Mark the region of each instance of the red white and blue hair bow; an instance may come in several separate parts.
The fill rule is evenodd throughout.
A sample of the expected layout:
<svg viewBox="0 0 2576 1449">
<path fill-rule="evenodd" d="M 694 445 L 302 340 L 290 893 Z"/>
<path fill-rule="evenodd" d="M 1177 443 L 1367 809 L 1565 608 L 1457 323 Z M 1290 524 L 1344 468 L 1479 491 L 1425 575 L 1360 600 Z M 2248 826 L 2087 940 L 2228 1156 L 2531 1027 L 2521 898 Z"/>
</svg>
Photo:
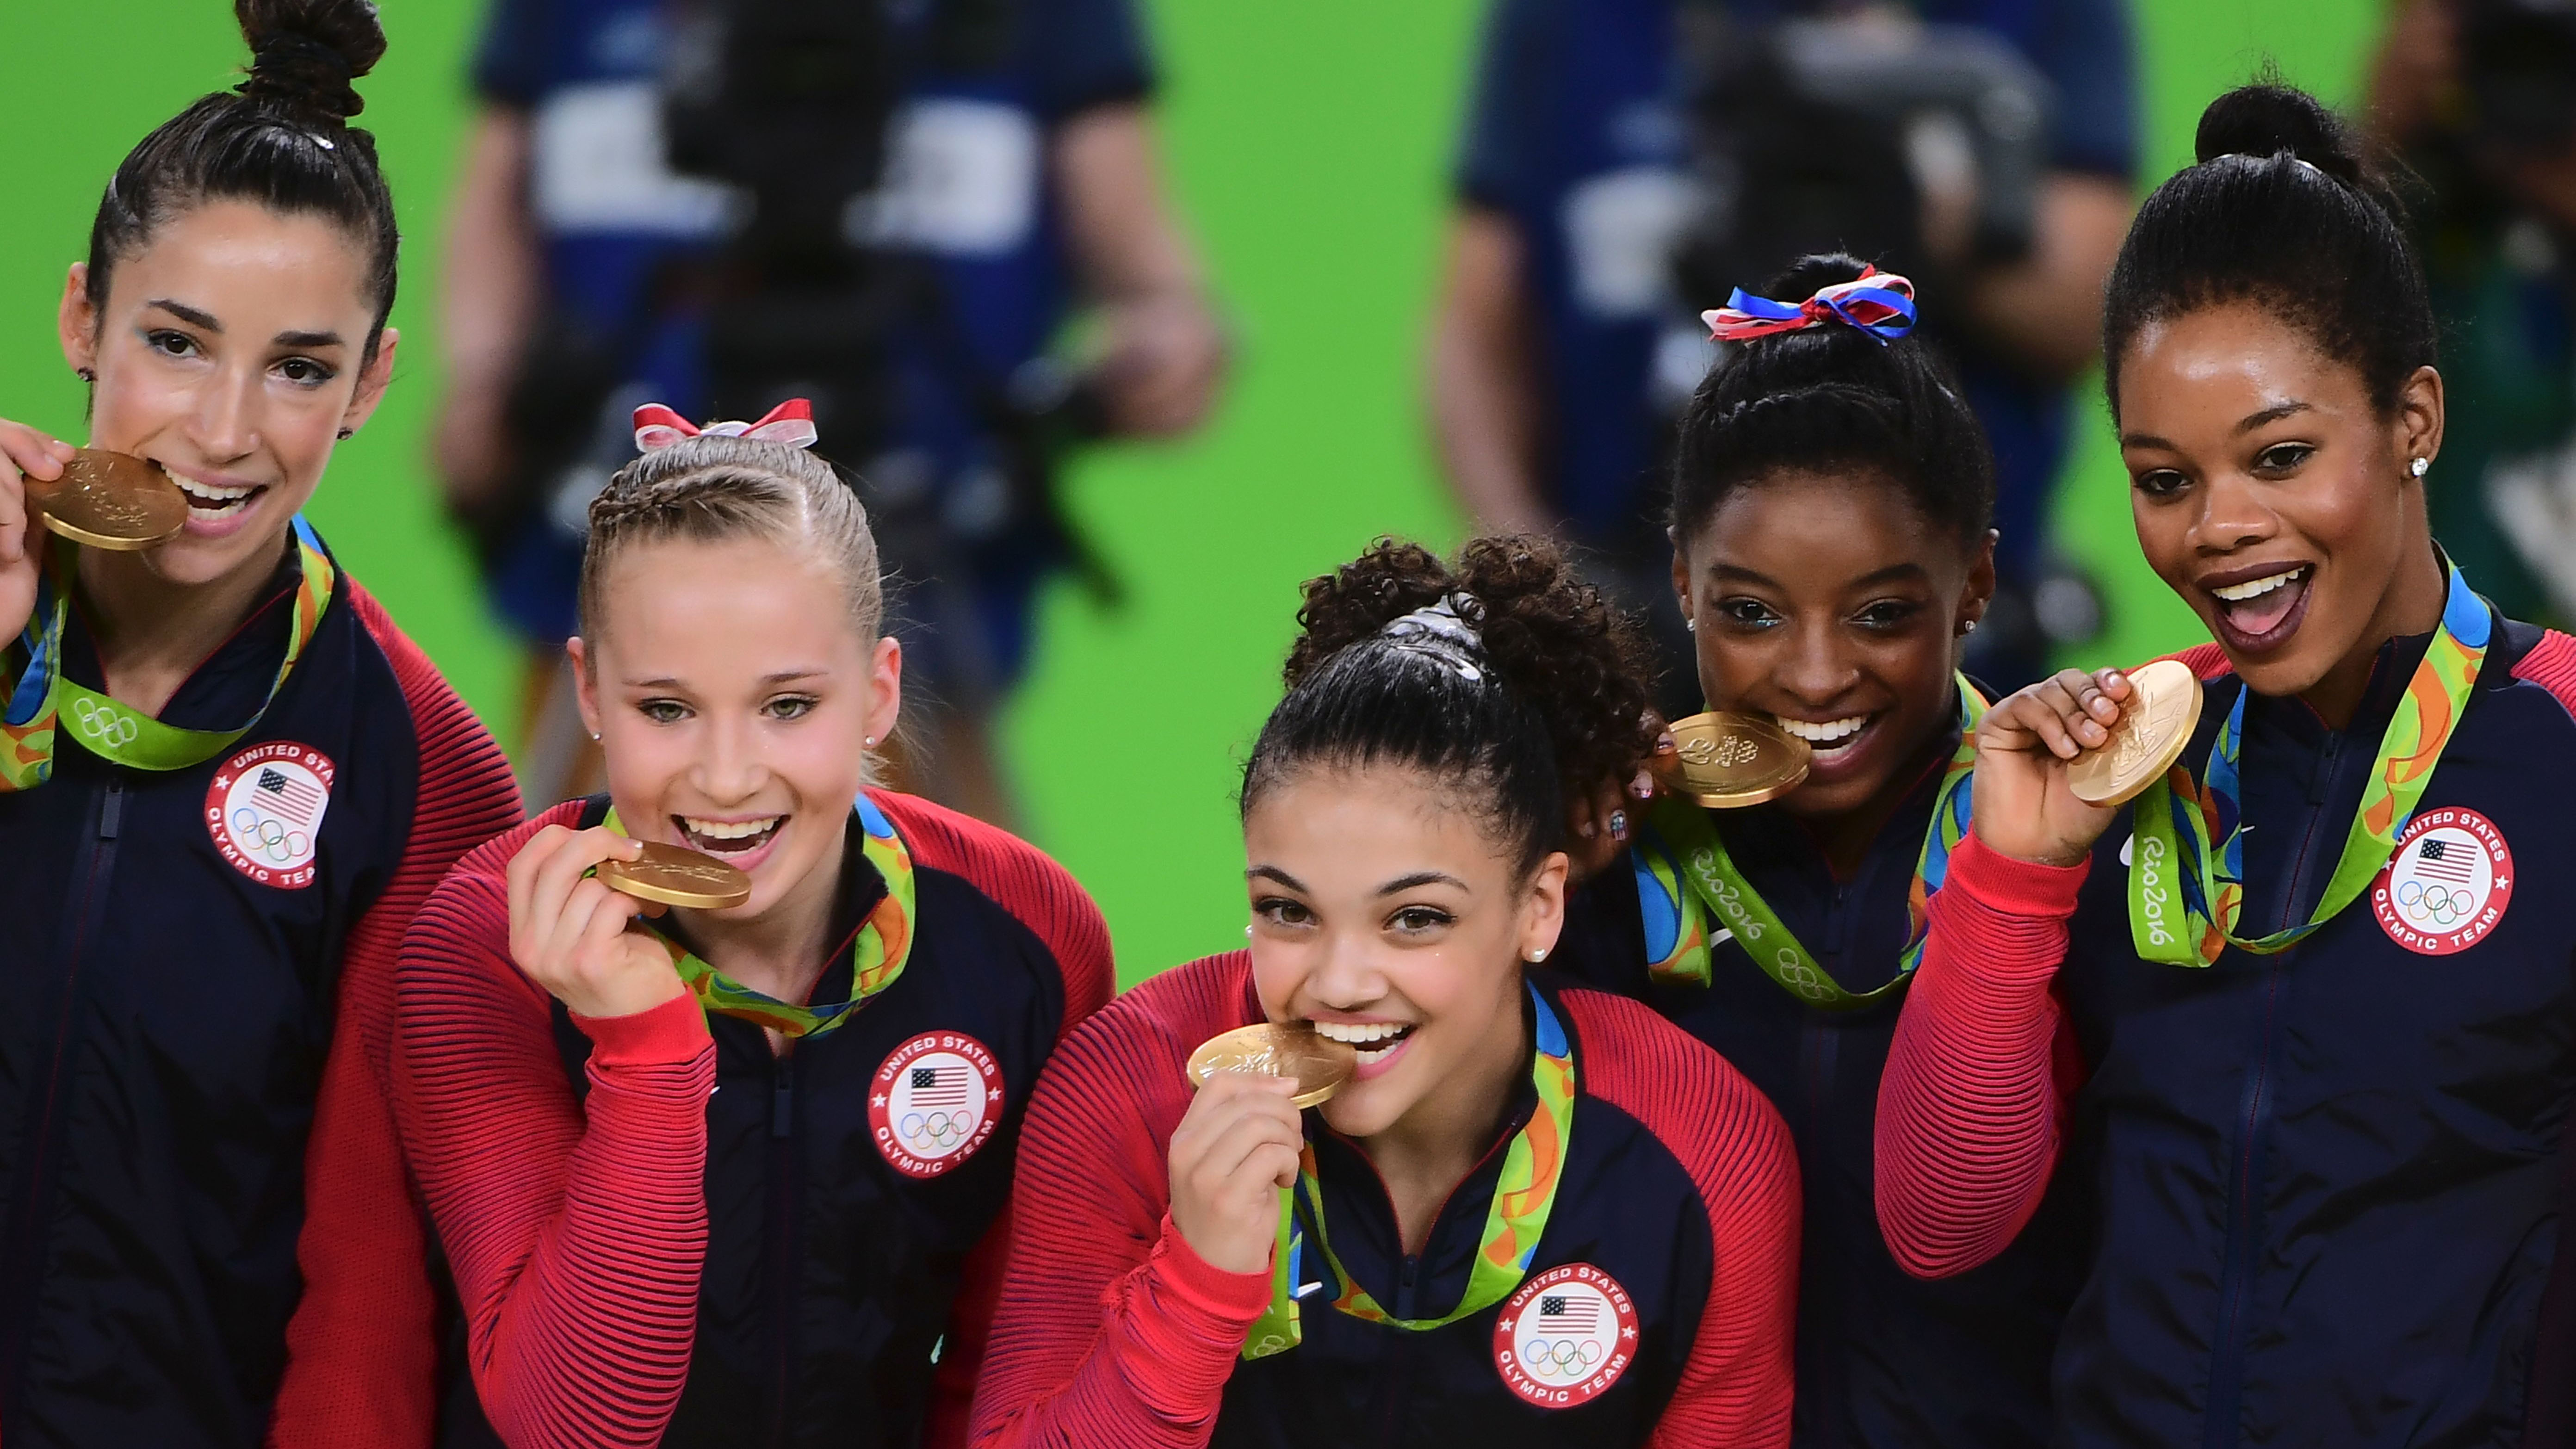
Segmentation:
<svg viewBox="0 0 2576 1449">
<path fill-rule="evenodd" d="M 641 452 L 666 448 L 696 436 L 731 436 L 778 443 L 797 448 L 809 448 L 818 438 L 808 399 L 787 399 L 755 422 L 722 421 L 700 426 L 692 423 L 672 409 L 659 403 L 640 406 L 633 413 L 635 443 Z"/>
<path fill-rule="evenodd" d="M 1710 327 L 1713 341 L 1738 341 L 1821 326 L 1837 321 L 1870 335 L 1883 345 L 1912 331 L 1917 313 L 1912 282 L 1901 275 L 1880 273 L 1870 266 L 1856 279 L 1822 287 L 1803 303 L 1783 303 L 1734 289 L 1725 307 L 1704 312 L 1701 319 Z"/>
</svg>

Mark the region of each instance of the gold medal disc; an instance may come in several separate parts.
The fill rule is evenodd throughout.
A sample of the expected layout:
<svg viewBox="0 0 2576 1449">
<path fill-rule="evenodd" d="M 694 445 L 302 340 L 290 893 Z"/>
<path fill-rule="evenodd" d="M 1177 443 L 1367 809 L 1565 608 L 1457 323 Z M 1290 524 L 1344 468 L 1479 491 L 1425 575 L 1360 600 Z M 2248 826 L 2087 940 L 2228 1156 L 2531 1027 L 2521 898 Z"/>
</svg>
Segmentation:
<svg viewBox="0 0 2576 1449">
<path fill-rule="evenodd" d="M 189 514 L 186 497 L 158 463 L 120 453 L 84 448 L 67 464 L 61 478 L 51 483 L 25 477 L 26 501 L 48 529 L 79 543 L 113 551 L 139 551 L 163 544 L 183 531 Z"/>
<path fill-rule="evenodd" d="M 2202 685 L 2191 669 L 2177 660 L 2157 660 L 2127 674 L 2134 692 L 2104 746 L 2083 753 L 2067 767 L 2070 790 L 2080 799 L 2099 806 L 2115 807 L 2134 798 L 2171 768 L 2191 737 L 2204 701 Z"/>
<path fill-rule="evenodd" d="M 1668 726 L 1677 747 L 1675 755 L 1661 757 L 1656 771 L 1668 786 L 1708 808 L 1739 808 L 1763 803 L 1790 792 L 1806 778 L 1811 764 L 1811 746 L 1764 718 L 1730 711 L 1714 711 L 1675 721 Z"/>
<path fill-rule="evenodd" d="M 1351 1079 L 1356 1069 L 1356 1048 L 1322 1037 L 1304 1023 L 1264 1023 L 1224 1032 L 1199 1046 L 1190 1056 L 1186 1070 L 1194 1087 L 1204 1085 L 1220 1072 L 1290 1077 L 1299 1085 L 1292 1102 L 1301 1109 L 1323 1104 Z"/>
<path fill-rule="evenodd" d="M 596 878 L 619 892 L 647 901 L 695 909 L 719 909 L 743 904 L 752 894 L 752 880 L 742 869 L 699 852 L 656 842 L 642 842 L 643 855 L 633 862 L 605 861 L 596 868 Z"/>
</svg>

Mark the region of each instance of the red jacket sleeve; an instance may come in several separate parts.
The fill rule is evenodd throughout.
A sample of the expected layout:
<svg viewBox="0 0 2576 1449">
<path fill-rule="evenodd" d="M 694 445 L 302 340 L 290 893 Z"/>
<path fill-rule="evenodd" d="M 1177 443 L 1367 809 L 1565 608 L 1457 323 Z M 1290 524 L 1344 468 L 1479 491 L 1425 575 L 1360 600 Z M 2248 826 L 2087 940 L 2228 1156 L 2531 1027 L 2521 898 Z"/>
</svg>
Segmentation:
<svg viewBox="0 0 2576 1449">
<path fill-rule="evenodd" d="M 577 1099 L 552 1036 L 549 999 L 508 960 L 505 887 L 497 874 L 459 870 L 425 906 L 401 955 L 394 1102 L 405 1145 L 455 1274 L 466 1320 L 468 1365 L 490 1423 L 516 1449 L 658 1444 L 686 1380 L 708 1227 L 702 1181 L 706 1147 L 705 1103 L 714 1083 L 714 1047 L 698 1003 L 687 995 L 633 1016 L 575 1022 L 593 1041 L 587 1097 Z M 493 870 L 522 840 L 513 835 L 492 847 Z"/>
<path fill-rule="evenodd" d="M 297 1247 L 305 1288 L 288 1330 L 289 1360 L 273 1413 L 268 1442 L 283 1449 L 309 1445 L 359 1449 L 416 1449 L 429 1443 L 433 1427 L 436 1345 L 423 1235 L 386 1096 L 395 1002 L 395 961 L 403 933 L 438 882 L 462 854 L 520 823 L 520 805 L 507 762 L 488 734 L 417 648 L 394 627 L 374 600 L 352 584 L 348 602 L 390 663 L 406 699 L 418 741 L 419 781 L 411 828 L 395 872 L 347 937 L 339 981 L 336 1023 L 306 1154 L 307 1215 Z"/>
<path fill-rule="evenodd" d="M 1098 1446 L 1102 1449 L 1197 1449 L 1207 1443 L 1244 1337 L 1269 1300 L 1270 1274 L 1234 1275 L 1212 1268 L 1191 1251 L 1169 1220 L 1166 1145 L 1189 1101 L 1182 1071 L 1187 1052 L 1206 1035 L 1244 1020 L 1244 956 L 1238 953 L 1165 972 L 1095 1016 L 1062 1045 L 1041 1078 L 1021 1140 L 1013 1248 L 974 1406 L 970 1438 L 977 1449 L 1026 1446 Z"/>
<path fill-rule="evenodd" d="M 1894 1257 L 1910 1274 L 1930 1278 L 1962 1273 L 2000 1254 L 2037 1210 L 2060 1152 L 2067 1103 L 2057 1065 L 2072 1058 L 2052 981 L 2067 951 L 2068 925 L 2090 863 L 2064 868 L 2029 864 L 1992 852 L 1972 835 L 1952 855 L 1946 884 L 1932 897 L 1926 953 L 1903 1007 L 1883 1077 L 1875 1132 L 1876 1196 L 1881 1228 Z"/>
<path fill-rule="evenodd" d="M 1771 1103 L 1718 1054 L 1632 1000 L 1577 989 L 1562 996 L 1585 1048 L 1586 1092 L 1630 1114 L 1677 1158 L 1697 1190 L 1707 1218 L 1713 1254 L 1712 1280 L 1687 1365 L 1649 1443 L 1656 1449 L 1785 1447 L 1789 1441 L 1794 1391 L 1794 1338 L 1802 1206 L 1796 1154 L 1790 1134 Z"/>
</svg>

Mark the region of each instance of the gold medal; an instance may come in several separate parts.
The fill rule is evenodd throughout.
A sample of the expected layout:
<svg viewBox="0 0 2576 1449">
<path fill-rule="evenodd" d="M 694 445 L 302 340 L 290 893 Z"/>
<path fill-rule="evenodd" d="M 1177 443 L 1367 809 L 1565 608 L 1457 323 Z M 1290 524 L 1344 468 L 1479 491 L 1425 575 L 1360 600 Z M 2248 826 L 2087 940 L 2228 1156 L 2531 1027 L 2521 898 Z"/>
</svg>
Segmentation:
<svg viewBox="0 0 2576 1449">
<path fill-rule="evenodd" d="M 1677 752 L 1661 759 L 1656 771 L 1668 786 L 1708 808 L 1734 808 L 1760 804 L 1788 793 L 1804 780 L 1810 768 L 1811 747 L 1765 718 L 1729 711 L 1714 711 L 1671 722 Z"/>
<path fill-rule="evenodd" d="M 28 477 L 23 480 L 29 505 L 47 528 L 78 543 L 114 551 L 139 551 L 163 544 L 183 531 L 189 514 L 186 497 L 158 463 L 109 450 L 82 449 L 66 464 L 61 478 L 50 483 Z"/>
<path fill-rule="evenodd" d="M 1292 1100 L 1299 1109 L 1323 1104 L 1350 1080 L 1356 1069 L 1356 1048 L 1320 1036 L 1306 1023 L 1264 1023 L 1224 1032 L 1199 1046 L 1190 1056 L 1186 1070 L 1194 1087 L 1204 1085 L 1220 1072 L 1283 1076 L 1295 1079 L 1299 1090 Z"/>
<path fill-rule="evenodd" d="M 2202 707 L 2203 687 L 2191 669 L 2175 659 L 2154 661 L 2127 675 L 2134 692 L 2102 748 L 2087 750 L 2068 766 L 2068 786 L 2079 799 L 2098 806 L 2116 807 L 2136 797 L 2173 766 L 2191 737 Z"/>
<path fill-rule="evenodd" d="M 647 901 L 696 909 L 720 909 L 742 904 L 752 895 L 752 879 L 739 868 L 699 852 L 656 842 L 640 842 L 643 853 L 636 861 L 605 860 L 596 869 L 596 878 L 619 892 Z"/>
</svg>

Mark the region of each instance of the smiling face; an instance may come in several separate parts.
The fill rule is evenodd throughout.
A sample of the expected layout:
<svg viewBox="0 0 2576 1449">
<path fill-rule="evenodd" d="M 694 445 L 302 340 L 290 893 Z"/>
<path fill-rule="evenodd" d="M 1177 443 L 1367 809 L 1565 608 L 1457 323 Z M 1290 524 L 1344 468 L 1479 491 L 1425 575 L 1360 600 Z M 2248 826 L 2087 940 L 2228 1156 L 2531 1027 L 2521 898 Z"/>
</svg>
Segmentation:
<svg viewBox="0 0 2576 1449">
<path fill-rule="evenodd" d="M 1694 632 L 1701 686 L 1710 707 L 1771 718 L 1815 749 L 1809 777 L 1780 803 L 1794 815 L 1823 818 L 1845 815 L 1908 785 L 1924 750 L 1954 723 L 1952 675 L 1965 626 L 1981 616 L 1994 588 L 1992 535 L 1973 548 L 1924 515 L 1893 480 L 1875 472 L 1833 473 L 1777 472 L 1726 495 L 1676 552 L 1675 584 Z"/>
<path fill-rule="evenodd" d="M 827 904 L 838 878 L 845 828 L 866 773 L 866 742 L 891 730 L 899 702 L 899 651 L 894 641 L 864 635 L 851 619 L 845 586 L 828 562 L 763 538 L 744 537 L 715 542 L 676 540 L 625 545 L 615 555 L 601 584 L 592 637 L 575 641 L 584 719 L 599 735 L 612 799 L 626 828 L 637 838 L 686 846 L 730 861 L 750 873 L 754 891 L 745 904 L 712 914 L 728 922 L 750 922 L 781 906 Z"/>
<path fill-rule="evenodd" d="M 390 377 L 398 336 L 387 330 L 372 361 L 362 356 L 376 313 L 365 287 L 368 258 L 361 242 L 323 218 L 275 213 L 248 202 L 216 201 L 162 224 L 142 250 L 116 263 L 103 309 L 88 303 L 85 266 L 73 266 L 58 318 L 65 355 L 74 367 L 94 370 L 91 445 L 161 462 L 190 498 L 189 520 L 181 537 L 138 557 L 168 583 L 194 585 L 273 564 L 289 520 L 314 495 L 341 429 L 355 429 L 370 416 Z"/>
<path fill-rule="evenodd" d="M 2397 633 L 2431 628 L 2439 613 L 2441 580 L 2430 550 L 2423 485 L 2410 474 L 2411 461 L 2438 453 L 2442 417 L 2441 380 L 2431 368 L 2418 369 L 2390 413 L 2376 407 L 2358 370 L 2322 353 L 2305 334 L 2248 303 L 2208 307 L 2139 328 L 2118 373 L 2121 438 L 2139 540 L 2150 566 L 2199 614 L 2248 686 L 2267 695 L 2307 694 L 2332 677 L 2356 696 L 2377 645 Z"/>
<path fill-rule="evenodd" d="M 1397 765 L 1303 768 L 1264 789 L 1245 818 L 1254 979 L 1270 1020 L 1312 1020 L 1319 1032 L 1364 1046 L 1357 1075 L 1322 1111 L 1333 1129 L 1363 1141 L 1408 1120 L 1489 1121 L 1501 1100 L 1482 1101 L 1519 1066 L 1524 1048 L 1521 961 L 1554 945 L 1562 920 L 1566 857 L 1552 854 L 1527 877 L 1457 798 L 1457 786 Z"/>
</svg>

